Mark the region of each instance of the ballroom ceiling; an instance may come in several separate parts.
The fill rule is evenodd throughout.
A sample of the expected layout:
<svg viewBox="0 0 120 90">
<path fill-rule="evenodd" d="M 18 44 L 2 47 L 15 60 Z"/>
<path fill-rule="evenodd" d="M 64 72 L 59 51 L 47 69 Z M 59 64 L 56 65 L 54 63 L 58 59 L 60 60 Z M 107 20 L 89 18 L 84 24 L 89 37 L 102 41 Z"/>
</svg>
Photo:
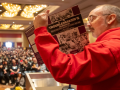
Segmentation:
<svg viewBox="0 0 120 90">
<path fill-rule="evenodd" d="M 103 4 L 112 4 L 118 6 L 120 6 L 120 0 L 0 0 L 0 31 L 6 31 L 10 30 L 11 31 L 15 30 L 16 31 L 24 31 L 26 30 L 33 25 L 33 21 L 32 23 L 34 16 L 35 16 L 40 13 L 46 11 L 48 9 L 50 10 L 50 14 L 52 14 L 60 11 L 73 6 L 76 5 L 78 5 L 80 8 L 82 16 L 84 20 L 83 20 L 86 26 L 86 22 L 87 22 L 85 18 L 87 17 L 90 11 L 98 5 Z"/>
</svg>

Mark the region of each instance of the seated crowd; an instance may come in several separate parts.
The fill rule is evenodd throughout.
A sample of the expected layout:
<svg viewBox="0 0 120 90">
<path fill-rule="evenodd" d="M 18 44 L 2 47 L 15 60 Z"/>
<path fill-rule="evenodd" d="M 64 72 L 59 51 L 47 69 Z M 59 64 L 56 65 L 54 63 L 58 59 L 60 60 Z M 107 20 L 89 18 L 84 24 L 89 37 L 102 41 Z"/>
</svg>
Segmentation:
<svg viewBox="0 0 120 90">
<path fill-rule="evenodd" d="M 16 48 L 9 48 L 9 49 L 5 47 L 4 48 L 0 48 L 0 83 L 3 84 L 7 84 L 5 85 L 11 84 L 11 85 L 15 84 L 19 86 L 19 85 L 21 86 L 25 86 L 25 73 L 40 72 L 48 72 L 47 68 L 46 68 L 45 64 L 39 65 L 38 66 L 37 60 L 34 55 L 33 51 L 29 48 L 30 49 Z"/>
</svg>

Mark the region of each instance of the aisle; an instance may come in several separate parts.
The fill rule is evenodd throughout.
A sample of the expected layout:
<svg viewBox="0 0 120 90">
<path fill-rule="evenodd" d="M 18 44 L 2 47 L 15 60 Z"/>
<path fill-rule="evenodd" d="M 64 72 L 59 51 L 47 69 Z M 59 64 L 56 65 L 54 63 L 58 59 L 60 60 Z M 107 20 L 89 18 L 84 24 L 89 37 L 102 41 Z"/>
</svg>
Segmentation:
<svg viewBox="0 0 120 90">
<path fill-rule="evenodd" d="M 13 88 L 15 86 L 7 85 L 1 85 L 0 83 L 0 90 L 5 90 L 7 88 Z"/>
</svg>

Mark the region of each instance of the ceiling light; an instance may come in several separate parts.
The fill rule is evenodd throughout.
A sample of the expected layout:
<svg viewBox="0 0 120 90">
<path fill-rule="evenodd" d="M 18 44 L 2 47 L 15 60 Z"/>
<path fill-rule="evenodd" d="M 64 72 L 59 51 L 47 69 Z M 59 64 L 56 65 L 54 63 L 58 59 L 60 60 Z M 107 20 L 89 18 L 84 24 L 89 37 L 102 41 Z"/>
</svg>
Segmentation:
<svg viewBox="0 0 120 90">
<path fill-rule="evenodd" d="M 2 11 L 1 9 L 0 12 Z"/>
<path fill-rule="evenodd" d="M 33 18 L 34 16 L 33 12 L 34 13 L 38 13 L 37 12 L 42 10 L 43 9 L 47 7 L 47 5 L 28 5 L 27 7 L 26 5 L 21 14 L 22 17 L 29 18 Z"/>
<path fill-rule="evenodd" d="M 31 24 L 31 22 L 28 23 Z"/>
<path fill-rule="evenodd" d="M 26 28 L 22 27 L 21 26 L 20 30 L 24 30 Z"/>
<path fill-rule="evenodd" d="M 0 6 L 2 6 L 1 4 Z"/>
<path fill-rule="evenodd" d="M 13 17 L 17 15 L 19 13 L 15 12 L 9 12 L 7 11 L 3 13 L 2 16 L 5 17 Z"/>
<path fill-rule="evenodd" d="M 3 13 L 3 16 L 6 17 L 12 17 L 16 16 L 21 8 L 21 6 L 16 4 L 6 3 L 2 3 L 2 5 L 6 10 L 7 11 Z"/>
<path fill-rule="evenodd" d="M 33 13 L 24 12 L 24 10 L 21 14 L 22 17 L 29 18 L 33 18 L 34 17 Z"/>
<path fill-rule="evenodd" d="M 61 0 L 63 1 L 65 0 Z"/>
<path fill-rule="evenodd" d="M 0 29 L 6 29 L 10 28 L 10 24 L 0 24 Z"/>
<path fill-rule="evenodd" d="M 20 27 L 24 26 L 22 25 L 13 24 L 11 28 L 16 29 L 20 29 Z"/>
<path fill-rule="evenodd" d="M 84 18 L 83 21 L 85 23 L 87 23 L 88 19 L 89 18 Z"/>
<path fill-rule="evenodd" d="M 16 4 L 6 3 L 2 3 L 2 5 L 7 11 L 12 12 L 18 12 L 21 8 L 21 6 Z"/>
<path fill-rule="evenodd" d="M 88 21 L 88 18 L 86 18 L 84 19 Z"/>
<path fill-rule="evenodd" d="M 14 21 L 13 23 L 15 23 Z"/>
</svg>

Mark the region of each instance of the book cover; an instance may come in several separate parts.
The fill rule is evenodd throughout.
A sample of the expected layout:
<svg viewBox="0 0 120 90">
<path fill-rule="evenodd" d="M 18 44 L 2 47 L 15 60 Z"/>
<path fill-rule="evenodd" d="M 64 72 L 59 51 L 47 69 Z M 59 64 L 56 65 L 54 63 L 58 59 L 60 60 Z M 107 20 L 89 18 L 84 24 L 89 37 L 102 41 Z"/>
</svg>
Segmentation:
<svg viewBox="0 0 120 90">
<path fill-rule="evenodd" d="M 59 49 L 63 52 L 67 54 L 71 53 L 72 54 L 73 54 L 83 51 L 84 46 L 88 44 L 89 43 L 88 36 L 86 32 L 86 30 L 83 22 L 82 17 L 80 13 L 79 7 L 77 6 L 73 6 L 75 7 L 72 7 L 57 13 L 49 16 L 48 19 L 48 30 L 53 36 L 57 41 L 58 42 L 60 47 Z"/>
</svg>

